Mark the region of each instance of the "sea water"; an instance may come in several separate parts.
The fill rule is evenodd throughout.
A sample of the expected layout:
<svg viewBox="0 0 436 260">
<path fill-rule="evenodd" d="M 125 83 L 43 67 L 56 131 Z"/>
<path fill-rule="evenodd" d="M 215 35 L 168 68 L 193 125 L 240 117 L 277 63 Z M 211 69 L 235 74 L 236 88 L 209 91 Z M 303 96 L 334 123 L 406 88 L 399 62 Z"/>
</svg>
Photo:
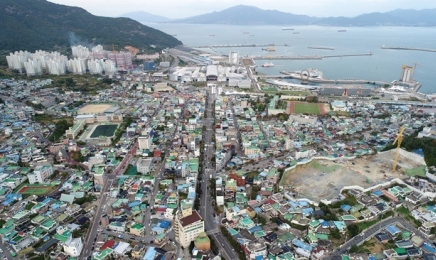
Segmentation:
<svg viewBox="0 0 436 260">
<path fill-rule="evenodd" d="M 264 68 L 260 66 L 267 61 L 255 61 L 258 66 L 257 71 L 269 75 L 277 75 L 281 71 L 297 71 L 315 67 L 323 73 L 325 79 L 360 79 L 389 82 L 400 79 L 403 65 L 416 66 L 416 69 L 412 77 L 423 85 L 418 92 L 427 93 L 436 93 L 436 52 L 430 52 L 381 49 L 382 46 L 391 47 L 402 47 L 436 49 L 436 27 L 335 27 L 313 26 L 292 26 L 293 30 L 282 30 L 283 26 L 250 26 L 195 24 L 154 23 L 147 25 L 174 36 L 180 40 L 187 46 L 203 46 L 233 44 L 272 44 L 281 45 L 285 44 L 288 46 L 276 46 L 276 51 L 272 52 L 263 51 L 261 47 L 217 48 L 212 49 L 208 48 L 203 51 L 227 56 L 230 51 L 238 51 L 240 56 L 249 55 L 262 55 L 266 56 L 283 55 L 293 56 L 304 55 L 336 55 L 372 53 L 372 56 L 329 58 L 321 60 L 278 60 L 268 61 L 274 63 L 274 67 Z M 313 49 L 307 48 L 312 46 L 334 48 L 334 50 Z M 338 32 L 338 30 L 346 30 L 346 32 Z"/>
</svg>

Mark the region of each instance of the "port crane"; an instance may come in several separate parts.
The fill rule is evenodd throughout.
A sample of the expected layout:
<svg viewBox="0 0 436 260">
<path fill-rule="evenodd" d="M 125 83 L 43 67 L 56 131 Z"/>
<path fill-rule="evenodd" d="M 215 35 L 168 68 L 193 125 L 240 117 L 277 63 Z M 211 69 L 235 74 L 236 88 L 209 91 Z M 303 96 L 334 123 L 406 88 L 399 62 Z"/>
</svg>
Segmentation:
<svg viewBox="0 0 436 260">
<path fill-rule="evenodd" d="M 400 153 L 401 144 L 403 140 L 404 136 L 403 134 L 405 130 L 405 126 L 402 126 L 396 138 L 393 143 L 393 145 L 397 144 L 397 146 L 395 156 L 394 158 L 392 172 L 396 172 L 398 161 Z"/>
</svg>

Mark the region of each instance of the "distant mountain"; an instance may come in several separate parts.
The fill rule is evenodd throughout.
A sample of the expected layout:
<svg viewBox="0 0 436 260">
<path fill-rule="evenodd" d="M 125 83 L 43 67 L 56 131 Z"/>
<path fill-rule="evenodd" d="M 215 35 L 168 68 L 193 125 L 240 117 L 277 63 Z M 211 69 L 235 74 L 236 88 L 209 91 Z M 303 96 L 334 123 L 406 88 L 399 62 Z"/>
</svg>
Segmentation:
<svg viewBox="0 0 436 260">
<path fill-rule="evenodd" d="M 264 10 L 256 7 L 243 5 L 239 5 L 220 11 L 171 21 L 171 22 L 182 23 L 205 24 L 222 24 L 245 25 L 307 25 L 344 26 L 436 26 L 436 9 L 412 10 L 399 9 L 384 13 L 375 12 L 361 15 L 354 17 L 336 17 L 320 18 L 303 15 L 297 15 L 274 10 Z"/>
<path fill-rule="evenodd" d="M 314 22 L 314 24 L 322 25 L 337 26 L 436 26 L 436 9 L 412 10 L 414 9 L 398 9 L 389 12 L 383 13 L 374 12 L 374 13 L 363 14 L 356 17 L 351 18 L 343 17 L 331 17 L 327 18 Z"/>
<path fill-rule="evenodd" d="M 274 10 L 265 10 L 251 6 L 239 5 L 220 11 L 191 17 L 172 21 L 172 22 L 183 23 L 208 24 L 222 24 L 245 25 L 263 25 L 261 24 L 270 25 L 301 25 L 310 24 L 315 21 L 319 20 L 319 18 L 312 17 L 304 15 L 297 15 Z"/>
<path fill-rule="evenodd" d="M 405 21 L 407 25 L 420 26 L 436 26 L 436 9 L 425 9 L 421 10 L 407 9 L 398 9 L 385 13 L 393 16 L 398 17 Z"/>
<path fill-rule="evenodd" d="M 161 49 L 182 44 L 179 40 L 158 30 L 146 26 L 138 22 L 128 18 L 112 18 L 95 16 L 80 8 L 56 4 L 43 0 L 1 0 L 0 3 L 0 50 L 6 50 L 10 51 L 21 50 L 34 51 L 38 49 L 51 50 L 60 48 L 64 49 L 75 43 L 101 44 L 109 46 L 115 45 L 118 50 L 127 45 L 133 46 L 143 50 L 151 49 L 150 45 L 156 45 L 156 49 Z"/>
<path fill-rule="evenodd" d="M 404 21 L 400 18 L 383 13 L 371 13 L 367 14 L 363 14 L 353 18 L 343 17 L 332 17 L 326 18 L 313 23 L 319 25 L 338 26 L 379 26 L 384 25 L 388 26 L 399 25 L 404 25 Z"/>
<path fill-rule="evenodd" d="M 142 23 L 145 22 L 166 22 L 170 21 L 170 19 L 163 16 L 156 15 L 146 12 L 142 11 L 138 11 L 136 12 L 131 12 L 120 15 L 119 17 L 124 17 L 132 19 Z"/>
</svg>

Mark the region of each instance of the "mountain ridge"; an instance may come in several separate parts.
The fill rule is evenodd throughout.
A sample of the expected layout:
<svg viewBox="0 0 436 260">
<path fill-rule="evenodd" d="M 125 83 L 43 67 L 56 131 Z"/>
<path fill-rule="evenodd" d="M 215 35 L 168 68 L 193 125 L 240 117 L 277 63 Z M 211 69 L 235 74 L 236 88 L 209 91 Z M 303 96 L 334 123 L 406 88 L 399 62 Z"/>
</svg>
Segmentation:
<svg viewBox="0 0 436 260">
<path fill-rule="evenodd" d="M 420 10 L 410 9 L 397 9 L 387 12 L 375 12 L 362 14 L 354 17 L 315 17 L 304 15 L 300 15 L 274 10 L 265 10 L 253 6 L 241 5 L 237 5 L 223 10 L 185 18 L 168 21 L 172 23 L 212 24 L 250 25 L 311 25 L 334 26 L 436 26 L 436 9 L 424 9 Z"/>
<path fill-rule="evenodd" d="M 124 17 L 129 18 L 135 20 L 139 22 L 167 22 L 171 20 L 171 19 L 168 18 L 163 16 L 153 14 L 143 11 L 134 11 L 136 12 L 131 12 L 125 13 L 119 16 L 120 17 Z"/>
<path fill-rule="evenodd" d="M 24 50 L 33 51 L 41 49 L 48 50 L 61 49 L 66 50 L 71 44 L 71 37 L 82 39 L 82 41 L 92 45 L 97 44 L 102 44 L 108 46 L 117 46 L 117 50 L 123 48 L 127 45 L 133 46 L 145 51 L 153 51 L 152 45 L 156 46 L 157 50 L 182 44 L 179 40 L 167 34 L 128 18 L 114 18 L 95 16 L 91 14 L 82 8 L 56 4 L 43 0 L 1 0 L 0 5 L 0 35 L 2 35 L 2 41 L 0 41 L 0 50 L 14 51 L 19 50 Z"/>
<path fill-rule="evenodd" d="M 244 5 L 237 5 L 223 10 L 181 19 L 173 20 L 170 22 L 181 23 L 194 23 L 217 24 L 253 25 L 271 24 L 280 25 L 290 25 L 307 24 L 319 19 L 305 15 L 299 15 L 273 10 L 264 10 L 257 7 Z"/>
</svg>

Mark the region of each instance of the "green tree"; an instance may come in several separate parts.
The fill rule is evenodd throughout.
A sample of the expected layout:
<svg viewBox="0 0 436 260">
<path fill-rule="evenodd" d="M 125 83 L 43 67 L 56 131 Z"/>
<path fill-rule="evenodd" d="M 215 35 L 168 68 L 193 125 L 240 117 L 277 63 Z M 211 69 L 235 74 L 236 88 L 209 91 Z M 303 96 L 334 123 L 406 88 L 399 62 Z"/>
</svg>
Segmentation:
<svg viewBox="0 0 436 260">
<path fill-rule="evenodd" d="M 351 224 L 347 226 L 349 236 L 352 237 L 354 237 L 360 233 L 360 227 L 356 224 Z"/>
</svg>

